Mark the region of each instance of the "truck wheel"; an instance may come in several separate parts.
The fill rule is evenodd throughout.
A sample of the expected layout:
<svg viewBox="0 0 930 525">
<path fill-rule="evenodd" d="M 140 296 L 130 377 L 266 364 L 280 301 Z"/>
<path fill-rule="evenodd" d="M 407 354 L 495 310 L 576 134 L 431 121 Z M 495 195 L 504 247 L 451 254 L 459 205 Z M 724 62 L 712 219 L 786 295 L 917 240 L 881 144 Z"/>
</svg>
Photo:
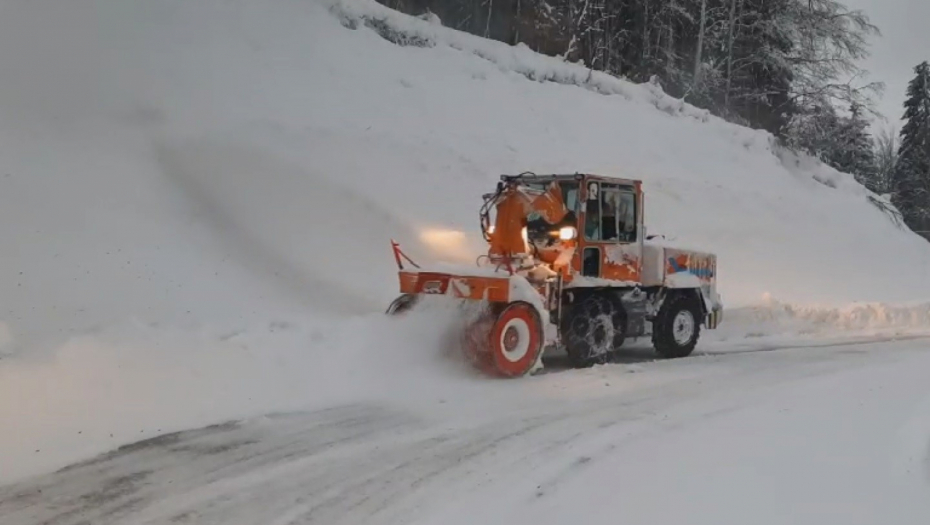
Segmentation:
<svg viewBox="0 0 930 525">
<path fill-rule="evenodd" d="M 571 309 L 563 323 L 563 333 L 567 355 L 573 367 L 582 368 L 605 363 L 609 360 L 610 353 L 618 348 L 623 344 L 625 337 L 626 318 L 623 309 L 608 297 L 592 293 Z"/>
<path fill-rule="evenodd" d="M 699 339 L 701 326 L 701 319 L 700 310 L 694 299 L 684 294 L 676 294 L 666 300 L 659 312 L 653 324 L 653 345 L 658 355 L 663 358 L 681 358 L 690 355 L 693 351 Z"/>
</svg>

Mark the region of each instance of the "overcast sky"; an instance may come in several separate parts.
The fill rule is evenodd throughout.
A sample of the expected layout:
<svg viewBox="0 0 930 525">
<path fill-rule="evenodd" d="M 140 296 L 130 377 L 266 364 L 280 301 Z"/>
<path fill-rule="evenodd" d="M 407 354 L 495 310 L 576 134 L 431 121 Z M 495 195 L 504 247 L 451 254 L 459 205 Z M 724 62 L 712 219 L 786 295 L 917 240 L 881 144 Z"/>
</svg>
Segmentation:
<svg viewBox="0 0 930 525">
<path fill-rule="evenodd" d="M 880 81 L 886 83 L 884 95 L 878 102 L 877 108 L 889 121 L 876 123 L 883 128 L 893 124 L 898 131 L 901 126 L 900 120 L 904 112 L 903 105 L 907 84 L 913 77 L 913 68 L 924 60 L 930 61 L 930 0 L 840 0 L 851 9 L 859 9 L 864 11 L 881 31 L 882 35 L 871 39 L 871 57 L 861 66 L 870 72 L 869 81 Z"/>
</svg>

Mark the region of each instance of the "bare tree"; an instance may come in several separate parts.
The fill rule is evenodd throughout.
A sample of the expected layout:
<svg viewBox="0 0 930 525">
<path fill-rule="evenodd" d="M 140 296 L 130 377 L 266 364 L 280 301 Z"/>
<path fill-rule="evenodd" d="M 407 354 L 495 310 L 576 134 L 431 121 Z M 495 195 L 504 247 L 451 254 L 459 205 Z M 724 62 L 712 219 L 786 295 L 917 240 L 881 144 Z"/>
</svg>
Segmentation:
<svg viewBox="0 0 930 525">
<path fill-rule="evenodd" d="M 727 63 L 726 83 L 724 103 L 724 109 L 729 111 L 729 101 L 732 85 L 733 63 L 733 47 L 736 34 L 736 9 L 738 0 L 731 0 L 730 5 L 728 31 L 727 54 L 726 65 Z M 742 11 L 743 0 L 739 0 L 740 11 Z"/>
<path fill-rule="evenodd" d="M 693 77 L 695 84 L 700 84 L 701 71 L 702 67 L 702 57 L 707 21 L 707 0 L 701 0 L 701 8 L 699 24 L 699 28 L 697 46 L 695 54 L 695 63 Z"/>
<path fill-rule="evenodd" d="M 896 169 L 898 157 L 898 150 L 897 131 L 893 128 L 882 128 L 878 133 L 874 135 L 875 159 L 876 164 L 875 177 L 869 189 L 881 195 L 888 194 L 893 191 L 894 174 Z"/>
<path fill-rule="evenodd" d="M 786 13 L 785 27 L 789 28 L 794 44 L 793 50 L 786 58 L 794 73 L 793 98 L 797 104 L 807 100 L 831 99 L 848 103 L 857 103 L 870 110 L 873 106 L 872 95 L 880 92 L 884 88 L 882 83 L 874 82 L 863 85 L 854 85 L 856 81 L 864 76 L 865 72 L 859 65 L 860 61 L 868 56 L 868 36 L 881 35 L 879 30 L 862 10 L 850 10 L 836 0 L 792 0 Z"/>
</svg>

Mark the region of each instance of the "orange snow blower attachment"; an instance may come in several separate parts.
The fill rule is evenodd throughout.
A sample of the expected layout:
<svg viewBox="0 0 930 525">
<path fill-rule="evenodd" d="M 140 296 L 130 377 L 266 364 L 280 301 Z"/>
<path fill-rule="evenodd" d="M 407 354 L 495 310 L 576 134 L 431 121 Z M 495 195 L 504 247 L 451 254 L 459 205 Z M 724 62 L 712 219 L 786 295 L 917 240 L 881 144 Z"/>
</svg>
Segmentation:
<svg viewBox="0 0 930 525">
<path fill-rule="evenodd" d="M 531 254 L 527 229 L 529 218 L 541 218 L 553 225 L 563 220 L 568 212 L 565 208 L 561 191 L 557 184 L 551 184 L 545 191 L 537 195 L 532 195 L 513 186 L 503 186 L 496 195 L 486 196 L 485 206 L 481 209 L 482 228 L 485 233 L 485 238 L 490 244 L 488 255 L 492 261 L 508 262 L 516 257 L 525 258 Z M 497 212 L 493 227 L 490 224 L 489 206 L 494 206 Z"/>
<path fill-rule="evenodd" d="M 543 350 L 554 337 L 547 302 L 551 296 L 553 271 L 535 261 L 534 239 L 528 230 L 533 221 L 554 225 L 564 220 L 567 214 L 559 186 L 555 183 L 534 191 L 517 180 L 505 177 L 494 194 L 486 195 L 480 215 L 482 231 L 489 246 L 484 266 L 427 271 L 412 261 L 392 239 L 392 246 L 399 271 L 400 296 L 387 311 L 392 315 L 408 311 L 422 295 L 442 295 L 457 299 L 482 303 L 482 312 L 466 328 L 461 340 L 465 354 L 479 369 L 491 375 L 509 377 L 525 375 L 539 366 Z M 404 268 L 405 260 L 413 269 Z M 492 209 L 496 216 L 492 223 L 491 216 Z"/>
<path fill-rule="evenodd" d="M 402 258 L 419 269 L 401 250 L 398 244 L 392 240 L 392 245 L 398 265 L 401 296 L 392 303 L 387 313 L 395 315 L 410 310 L 421 295 L 443 295 L 458 299 L 485 303 L 478 316 L 467 325 L 461 335 L 462 350 L 473 365 L 488 375 L 507 377 L 525 375 L 537 366 L 544 346 L 544 330 L 543 319 L 532 296 L 539 297 L 537 290 L 521 288 L 516 274 L 494 270 L 483 275 L 478 271 L 447 272 L 412 270 L 404 269 Z M 516 300 L 528 296 L 531 300 Z"/>
</svg>

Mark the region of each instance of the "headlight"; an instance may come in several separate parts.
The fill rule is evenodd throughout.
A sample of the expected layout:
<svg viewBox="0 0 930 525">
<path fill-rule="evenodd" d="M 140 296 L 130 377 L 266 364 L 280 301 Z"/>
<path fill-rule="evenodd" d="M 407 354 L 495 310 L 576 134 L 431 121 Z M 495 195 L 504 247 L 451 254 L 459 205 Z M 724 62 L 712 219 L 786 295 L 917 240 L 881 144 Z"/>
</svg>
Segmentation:
<svg viewBox="0 0 930 525">
<path fill-rule="evenodd" d="M 577 233 L 577 229 L 571 226 L 562 227 L 559 231 L 559 236 L 560 240 L 565 241 L 572 240 L 576 237 Z"/>
</svg>

